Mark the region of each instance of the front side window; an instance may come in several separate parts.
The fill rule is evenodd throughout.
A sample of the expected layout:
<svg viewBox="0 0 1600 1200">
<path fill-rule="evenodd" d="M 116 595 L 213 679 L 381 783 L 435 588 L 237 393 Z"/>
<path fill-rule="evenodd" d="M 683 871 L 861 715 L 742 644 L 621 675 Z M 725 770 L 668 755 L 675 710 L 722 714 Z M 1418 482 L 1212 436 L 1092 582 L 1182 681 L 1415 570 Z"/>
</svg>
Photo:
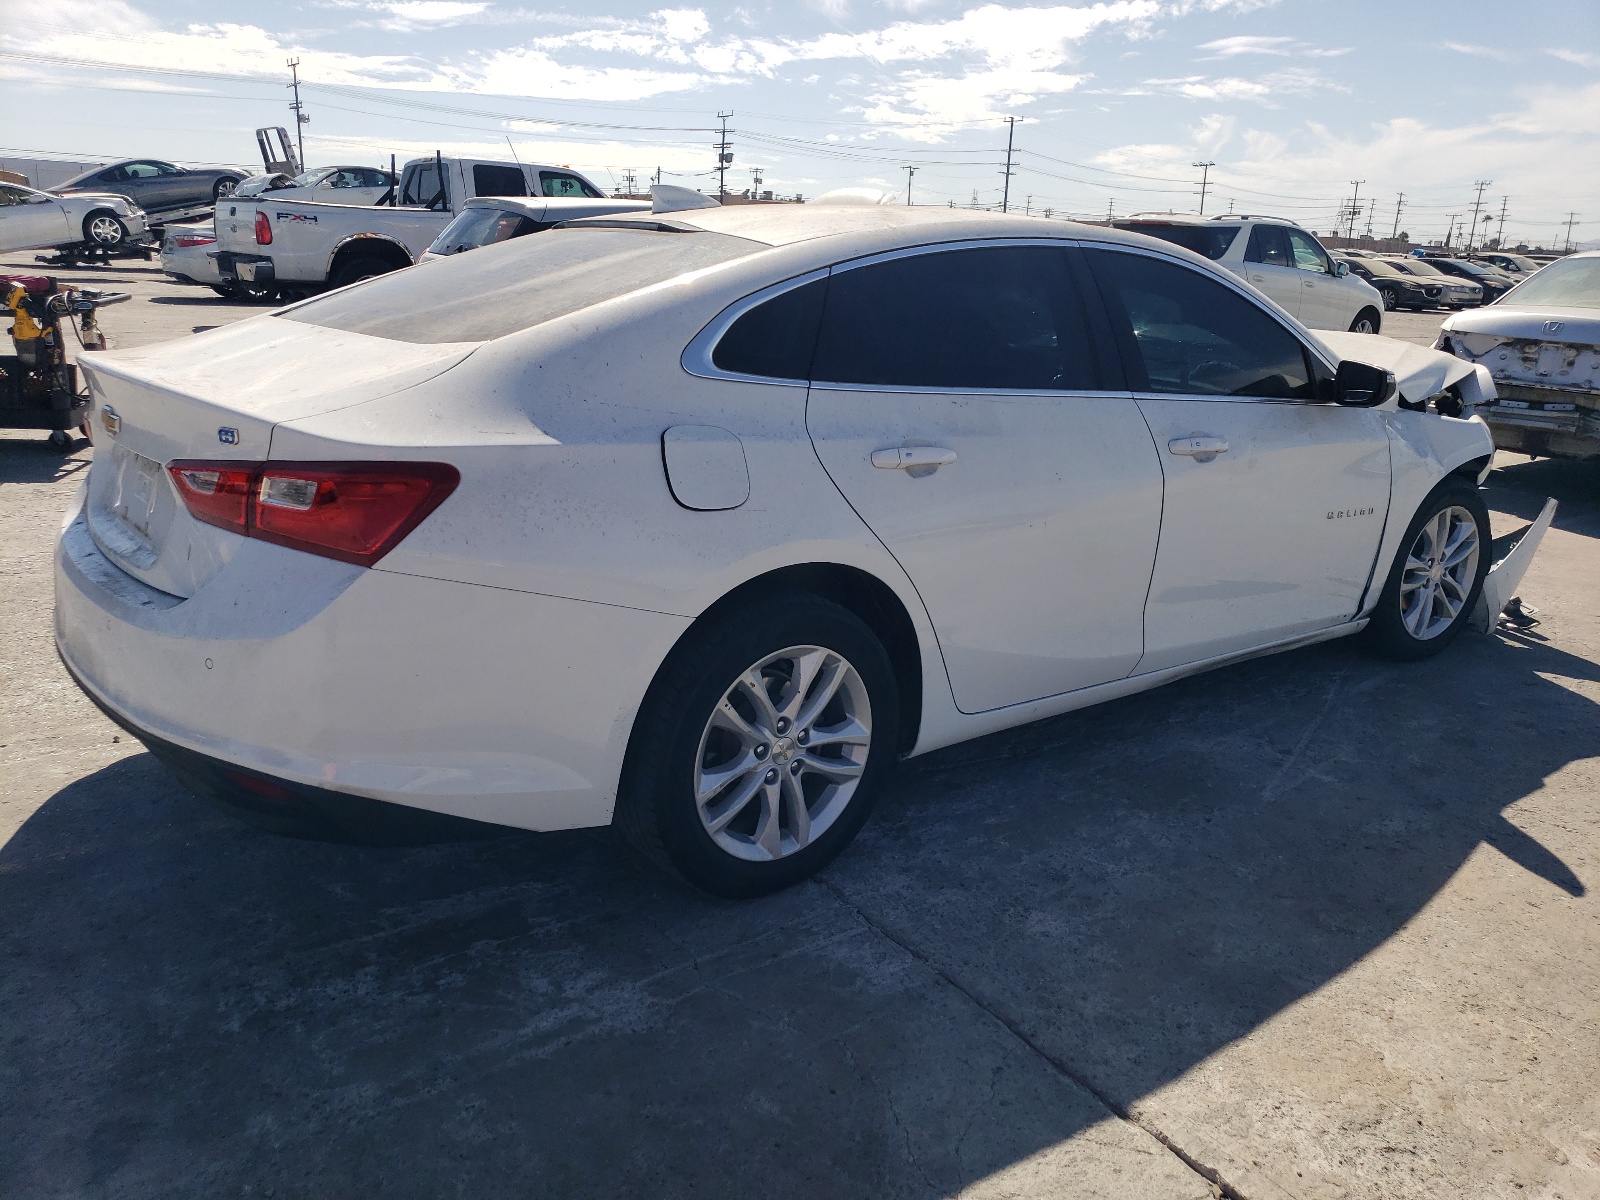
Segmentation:
<svg viewBox="0 0 1600 1200">
<path fill-rule="evenodd" d="M 1277 266 L 1289 267 L 1295 265 L 1284 227 L 1265 225 L 1257 225 L 1252 228 L 1245 255 L 1245 261 Z"/>
<path fill-rule="evenodd" d="M 602 198 L 601 193 L 575 175 L 555 172 L 540 172 L 542 194 L 547 197 L 575 197 Z"/>
<path fill-rule="evenodd" d="M 895 387 L 932 387 L 982 391 L 1045 390 L 1093 390 L 1099 383 L 1080 303 L 1067 268 L 1066 250 L 1044 245 L 952 249 L 898 258 L 853 269 L 835 270 L 830 279 L 811 375 L 812 381 Z"/>
<path fill-rule="evenodd" d="M 174 165 L 168 163 L 156 162 L 149 165 L 154 166 L 158 174 L 168 176 L 175 176 L 185 174 L 182 170 Z"/>
<path fill-rule="evenodd" d="M 1303 345 L 1278 320 L 1223 283 L 1182 264 L 1130 253 L 1096 250 L 1089 253 L 1114 327 L 1121 335 L 1129 377 L 1133 390 L 1203 396 L 1228 396 L 1302 400 L 1314 398 L 1313 378 Z"/>
<path fill-rule="evenodd" d="M 1312 237 L 1301 229 L 1287 229 L 1283 231 L 1290 242 L 1295 267 L 1300 269 L 1320 273 L 1333 274 L 1330 260 L 1321 245 Z"/>
<path fill-rule="evenodd" d="M 481 196 L 527 196 L 526 178 L 520 168 L 481 164 L 476 164 L 473 168 L 475 194 Z"/>
<path fill-rule="evenodd" d="M 0 185 L 0 206 L 12 206 L 27 203 L 27 194 L 16 188 L 5 185 Z"/>
<path fill-rule="evenodd" d="M 430 207 L 443 203 L 447 200 L 436 163 L 427 162 L 408 169 L 401 199 L 402 205 Z"/>
</svg>

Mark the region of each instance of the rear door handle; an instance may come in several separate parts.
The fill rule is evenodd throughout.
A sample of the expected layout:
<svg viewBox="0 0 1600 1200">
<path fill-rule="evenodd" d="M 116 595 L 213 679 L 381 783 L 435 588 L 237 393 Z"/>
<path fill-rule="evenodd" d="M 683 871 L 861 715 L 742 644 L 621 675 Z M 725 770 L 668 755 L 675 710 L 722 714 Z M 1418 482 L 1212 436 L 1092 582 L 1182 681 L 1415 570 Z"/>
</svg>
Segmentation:
<svg viewBox="0 0 1600 1200">
<path fill-rule="evenodd" d="M 1178 456 L 1186 456 L 1194 458 L 1198 462 L 1208 462 L 1230 449 L 1226 439 L 1207 435 L 1191 435 L 1186 437 L 1172 439 L 1168 445 L 1169 453 Z"/>
<path fill-rule="evenodd" d="M 869 459 L 874 467 L 882 469 L 903 469 L 926 466 L 933 467 L 947 465 L 956 461 L 957 456 L 954 451 L 940 447 L 922 446 L 900 446 L 873 451 Z"/>
</svg>

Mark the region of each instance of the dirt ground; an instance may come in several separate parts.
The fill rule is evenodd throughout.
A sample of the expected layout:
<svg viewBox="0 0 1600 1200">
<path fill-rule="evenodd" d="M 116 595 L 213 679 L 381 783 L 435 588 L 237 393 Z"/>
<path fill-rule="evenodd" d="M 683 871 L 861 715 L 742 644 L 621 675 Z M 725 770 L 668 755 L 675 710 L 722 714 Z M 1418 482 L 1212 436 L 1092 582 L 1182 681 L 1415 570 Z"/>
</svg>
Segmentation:
<svg viewBox="0 0 1600 1200">
<path fill-rule="evenodd" d="M 93 451 L 53 452 L 40 434 L 0 431 L 0 1078 L 0 1194 L 8 1197 L 437 1196 L 863 1197 L 1368 1198 L 1600 1197 L 1600 541 L 1600 468 L 1501 456 L 1486 491 L 1498 533 L 1527 522 L 1551 494 L 1562 510 L 1521 590 L 1542 621 L 1527 633 L 1469 634 L 1438 659 L 1401 667 L 1341 641 L 1245 664 L 910 761 L 859 841 L 817 881 L 753 904 L 716 903 L 665 882 L 602 830 L 383 851 L 285 840 L 239 825 L 202 804 L 80 696 L 58 663 L 51 639 L 51 542 Z M 141 263 L 80 273 L 138 293 L 104 319 L 118 345 L 157 341 L 260 312 L 170 283 Z M 1390 332 L 1429 343 L 1439 316 L 1392 318 Z"/>
</svg>

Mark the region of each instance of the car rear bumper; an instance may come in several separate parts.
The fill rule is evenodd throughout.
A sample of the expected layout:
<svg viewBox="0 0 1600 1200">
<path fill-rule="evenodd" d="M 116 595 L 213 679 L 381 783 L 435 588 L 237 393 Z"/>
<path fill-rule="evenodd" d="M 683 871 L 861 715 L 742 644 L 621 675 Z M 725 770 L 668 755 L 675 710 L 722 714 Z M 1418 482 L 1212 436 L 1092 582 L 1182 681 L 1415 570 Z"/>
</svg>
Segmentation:
<svg viewBox="0 0 1600 1200">
<path fill-rule="evenodd" d="M 275 266 L 272 257 L 223 251 L 210 255 L 216 262 L 219 275 L 223 281 L 256 284 L 268 284 L 276 282 Z"/>
<path fill-rule="evenodd" d="M 689 622 L 684 618 L 355 567 L 244 538 L 229 563 L 187 599 L 157 591 L 122 571 L 100 548 L 77 506 L 62 529 L 55 565 L 57 648 L 71 675 L 92 699 L 200 791 L 266 823 L 315 818 L 331 836 L 349 836 L 384 813 L 375 802 L 536 831 L 608 824 L 633 716 L 656 667 Z"/>
</svg>

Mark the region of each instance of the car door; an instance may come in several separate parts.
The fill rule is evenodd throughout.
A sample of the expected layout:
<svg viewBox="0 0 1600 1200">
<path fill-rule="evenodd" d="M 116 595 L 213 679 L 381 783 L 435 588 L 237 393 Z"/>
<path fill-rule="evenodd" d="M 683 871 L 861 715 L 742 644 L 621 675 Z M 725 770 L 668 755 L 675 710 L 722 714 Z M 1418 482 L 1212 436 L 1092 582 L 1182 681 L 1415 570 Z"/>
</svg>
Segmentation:
<svg viewBox="0 0 1600 1200">
<path fill-rule="evenodd" d="M 1340 280 L 1335 274 L 1332 262 L 1321 245 L 1303 229 L 1287 228 L 1282 230 L 1289 243 L 1293 263 L 1300 277 L 1301 303 L 1297 315 L 1302 323 L 1313 328 L 1346 330 L 1356 316 Z"/>
<path fill-rule="evenodd" d="M 1327 374 L 1287 324 L 1232 285 L 1183 263 L 1129 249 L 1100 248 L 1088 252 L 1123 355 L 1125 371 L 1160 453 L 1166 483 L 1160 543 L 1145 612 L 1142 673 L 1228 655 L 1341 624 L 1354 617 L 1373 571 L 1390 497 L 1390 453 L 1385 419 L 1375 410 L 1318 402 L 1318 376 Z"/>
<path fill-rule="evenodd" d="M 1265 224 L 1252 225 L 1245 251 L 1244 277 L 1253 285 L 1292 315 L 1299 316 L 1302 302 L 1302 281 L 1300 272 L 1293 266 L 1293 256 L 1285 227 Z"/>
<path fill-rule="evenodd" d="M 811 373 L 806 422 L 818 455 L 835 484 L 910 577 L 933 622 L 958 708 L 969 713 L 997 708 L 1128 676 L 1143 652 L 1141 611 L 1154 559 L 1161 501 L 1160 465 L 1147 429 L 1130 394 L 1105 390 L 1067 245 L 1059 242 L 932 246 L 833 268 Z"/>
<path fill-rule="evenodd" d="M 47 247 L 75 239 L 64 205 L 53 198 L 15 186 L 0 184 L 0 252 Z"/>
<path fill-rule="evenodd" d="M 165 206 L 162 196 L 165 189 L 158 164 L 150 161 L 138 161 L 125 164 L 120 168 L 123 177 L 115 187 L 118 192 L 129 197 L 137 206 L 148 211 L 156 211 Z"/>
</svg>

